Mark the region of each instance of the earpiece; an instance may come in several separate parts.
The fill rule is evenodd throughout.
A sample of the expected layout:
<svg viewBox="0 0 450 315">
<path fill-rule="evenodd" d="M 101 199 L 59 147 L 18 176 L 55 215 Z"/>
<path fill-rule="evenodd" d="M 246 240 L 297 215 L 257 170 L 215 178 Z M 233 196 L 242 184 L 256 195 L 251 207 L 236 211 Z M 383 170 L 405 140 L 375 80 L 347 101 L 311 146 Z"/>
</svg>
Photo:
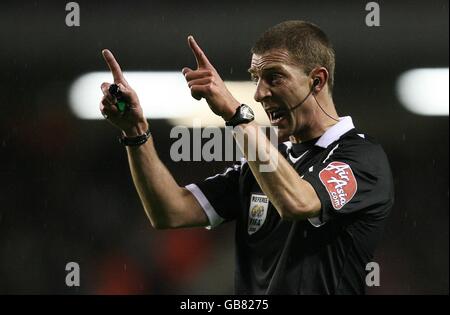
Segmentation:
<svg viewBox="0 0 450 315">
<path fill-rule="evenodd" d="M 300 103 L 295 106 L 291 107 L 291 111 L 301 106 L 311 94 L 313 94 L 315 87 L 319 85 L 321 82 L 320 78 L 315 78 L 313 81 L 313 85 L 310 90 L 308 94 L 306 96 Z"/>
<path fill-rule="evenodd" d="M 321 79 L 317 77 L 313 80 L 313 85 L 310 90 L 310 91 L 306 96 L 300 103 L 295 106 L 291 107 L 290 110 L 292 111 L 296 109 L 302 105 L 311 94 L 313 95 L 314 99 L 319 107 L 323 112 L 326 115 L 332 119 L 338 122 L 339 120 L 329 115 L 322 107 L 316 98 L 316 97 L 313 92 L 316 86 L 320 85 L 321 81 Z"/>
<path fill-rule="evenodd" d="M 313 82 L 313 88 L 314 88 L 320 84 L 321 82 L 322 81 L 318 78 L 315 78 Z"/>
</svg>

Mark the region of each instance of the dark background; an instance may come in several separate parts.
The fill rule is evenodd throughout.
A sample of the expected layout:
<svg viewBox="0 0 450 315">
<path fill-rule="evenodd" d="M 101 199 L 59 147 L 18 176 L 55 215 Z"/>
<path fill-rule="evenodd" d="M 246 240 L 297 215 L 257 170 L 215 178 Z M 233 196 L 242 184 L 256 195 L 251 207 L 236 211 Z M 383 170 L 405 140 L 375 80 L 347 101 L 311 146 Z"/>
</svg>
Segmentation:
<svg viewBox="0 0 450 315">
<path fill-rule="evenodd" d="M 449 45 L 448 1 L 378 1 L 381 9 L 381 27 L 365 26 L 365 1 L 257 1 L 142 1 L 78 1 L 81 9 L 81 27 L 65 26 L 65 1 L 3 1 L 0 5 L 0 79 L 2 98 L 0 121 L 0 293 L 25 294 L 169 293 L 198 294 L 233 293 L 233 224 L 224 225 L 213 231 L 198 229 L 158 231 L 152 229 L 140 204 L 129 174 L 125 151 L 115 140 L 119 132 L 103 120 L 83 121 L 73 116 L 68 105 L 68 89 L 75 79 L 86 72 L 107 70 L 99 51 L 109 47 L 118 58 L 124 70 L 180 70 L 185 66 L 194 66 L 194 60 L 186 42 L 186 36 L 193 33 L 225 80 L 245 80 L 251 56 L 249 50 L 257 36 L 270 26 L 287 19 L 305 19 L 320 25 L 334 43 L 337 59 L 334 99 L 340 115 L 351 115 L 357 127 L 377 138 L 389 156 L 396 186 L 396 203 L 375 258 L 381 269 L 381 286 L 367 290 L 371 294 L 448 294 L 449 189 L 448 184 L 448 116 L 428 117 L 412 114 L 402 107 L 395 94 L 395 83 L 400 74 L 408 69 L 424 67 L 448 67 Z M 164 120 L 150 120 L 159 155 L 181 185 L 199 180 L 222 170 L 225 163 L 172 162 L 169 156 L 171 124 Z M 65 286 L 65 264 L 71 261 L 79 262 L 81 269 L 81 287 L 71 288 Z"/>
</svg>

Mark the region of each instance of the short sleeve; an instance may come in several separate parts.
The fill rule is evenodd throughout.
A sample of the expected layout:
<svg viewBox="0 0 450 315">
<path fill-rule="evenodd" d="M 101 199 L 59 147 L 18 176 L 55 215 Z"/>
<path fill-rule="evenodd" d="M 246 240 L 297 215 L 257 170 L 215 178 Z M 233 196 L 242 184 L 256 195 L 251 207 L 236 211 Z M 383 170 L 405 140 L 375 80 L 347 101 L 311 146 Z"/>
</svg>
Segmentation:
<svg viewBox="0 0 450 315">
<path fill-rule="evenodd" d="M 364 212 L 376 216 L 385 216 L 393 203 L 393 181 L 387 157 L 380 146 L 370 143 L 358 143 L 354 144 L 337 144 L 330 152 L 326 158 L 308 170 L 304 175 L 303 179 L 309 182 L 315 190 L 322 204 L 321 212 L 319 217 L 310 219 L 311 223 L 316 226 L 343 216 Z"/>
<path fill-rule="evenodd" d="M 234 220 L 240 207 L 239 180 L 241 172 L 241 164 L 236 164 L 226 169 L 223 173 L 222 173 L 206 178 L 204 181 L 194 184 L 187 185 L 186 187 L 194 196 L 202 207 L 208 217 L 210 225 L 209 228 L 213 228 L 225 221 L 229 221 Z"/>
</svg>

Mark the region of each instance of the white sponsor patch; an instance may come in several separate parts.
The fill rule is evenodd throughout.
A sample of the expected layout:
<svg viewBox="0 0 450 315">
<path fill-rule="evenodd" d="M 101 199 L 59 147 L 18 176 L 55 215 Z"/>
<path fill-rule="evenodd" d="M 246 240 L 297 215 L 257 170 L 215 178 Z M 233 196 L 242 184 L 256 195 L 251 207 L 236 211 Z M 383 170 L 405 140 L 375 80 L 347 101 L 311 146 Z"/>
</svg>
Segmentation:
<svg viewBox="0 0 450 315">
<path fill-rule="evenodd" d="M 267 196 L 260 194 L 252 194 L 250 201 L 249 213 L 248 224 L 248 234 L 251 235 L 259 230 L 263 224 L 265 220 L 267 215 L 268 205 L 269 201 Z"/>
</svg>

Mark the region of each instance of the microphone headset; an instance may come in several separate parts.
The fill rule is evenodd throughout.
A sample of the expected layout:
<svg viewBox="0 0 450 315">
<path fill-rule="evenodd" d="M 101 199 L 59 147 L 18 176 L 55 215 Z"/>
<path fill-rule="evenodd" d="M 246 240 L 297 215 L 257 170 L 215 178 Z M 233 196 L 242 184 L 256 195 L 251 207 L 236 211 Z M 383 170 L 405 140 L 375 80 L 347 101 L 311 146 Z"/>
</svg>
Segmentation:
<svg viewBox="0 0 450 315">
<path fill-rule="evenodd" d="M 330 118 L 336 121 L 340 121 L 339 120 L 334 118 L 325 111 L 319 103 L 313 93 L 316 86 L 318 86 L 321 82 L 320 78 L 315 78 L 313 82 L 313 84 L 309 92 L 305 98 L 298 104 L 290 108 L 290 111 L 292 111 L 298 108 L 303 105 L 310 95 L 313 94 L 313 96 L 316 102 L 319 107 L 323 112 L 326 115 Z"/>
</svg>

